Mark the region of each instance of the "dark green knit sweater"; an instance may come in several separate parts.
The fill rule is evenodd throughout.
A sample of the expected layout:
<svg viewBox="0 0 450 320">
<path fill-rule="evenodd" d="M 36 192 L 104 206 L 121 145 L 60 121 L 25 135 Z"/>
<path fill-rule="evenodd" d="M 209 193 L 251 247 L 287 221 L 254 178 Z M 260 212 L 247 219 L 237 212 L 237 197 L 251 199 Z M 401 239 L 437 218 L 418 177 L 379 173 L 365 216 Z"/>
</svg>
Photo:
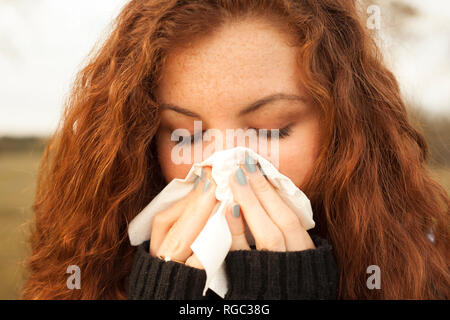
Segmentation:
<svg viewBox="0 0 450 320">
<path fill-rule="evenodd" d="M 276 252 L 261 250 L 248 250 L 230 251 L 225 259 L 226 271 L 229 283 L 229 290 L 224 299 L 262 299 L 266 300 L 301 299 L 336 299 L 338 272 L 331 246 L 328 241 L 315 235 L 310 235 L 317 248 L 302 251 L 286 252 Z M 222 299 L 212 291 L 208 289 L 205 296 L 201 296 L 206 280 L 206 274 L 204 270 L 194 268 L 172 261 L 166 262 L 149 254 L 149 240 L 137 247 L 133 265 L 129 278 L 128 295 L 129 299 L 154 299 L 158 300 L 173 299 L 201 300 Z"/>
</svg>

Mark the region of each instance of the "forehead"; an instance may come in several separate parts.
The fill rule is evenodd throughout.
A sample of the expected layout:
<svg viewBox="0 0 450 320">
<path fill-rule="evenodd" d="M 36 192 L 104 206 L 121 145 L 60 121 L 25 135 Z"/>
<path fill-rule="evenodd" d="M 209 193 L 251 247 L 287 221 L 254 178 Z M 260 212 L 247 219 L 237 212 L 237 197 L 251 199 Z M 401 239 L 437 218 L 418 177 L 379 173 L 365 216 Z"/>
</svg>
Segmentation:
<svg viewBox="0 0 450 320">
<path fill-rule="evenodd" d="M 300 93 L 299 80 L 300 75 L 297 63 L 298 48 L 289 44 L 287 36 L 277 28 L 269 24 L 256 20 L 236 22 L 225 25 L 210 37 L 198 40 L 185 47 L 175 50 L 168 55 L 156 93 L 157 99 L 164 103 L 170 103 L 189 108 L 204 108 L 212 105 L 225 109 L 250 103 L 261 97 L 277 92 Z"/>
</svg>

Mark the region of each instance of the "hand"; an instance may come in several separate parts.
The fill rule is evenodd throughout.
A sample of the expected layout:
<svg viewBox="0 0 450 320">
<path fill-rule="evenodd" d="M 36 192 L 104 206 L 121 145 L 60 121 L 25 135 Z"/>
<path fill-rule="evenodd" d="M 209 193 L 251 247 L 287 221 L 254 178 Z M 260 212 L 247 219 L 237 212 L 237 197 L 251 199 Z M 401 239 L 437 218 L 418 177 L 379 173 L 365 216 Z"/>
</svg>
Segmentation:
<svg viewBox="0 0 450 320">
<path fill-rule="evenodd" d="M 183 263 L 191 267 L 202 269 L 204 268 L 190 247 L 193 242 L 205 225 L 210 216 L 217 202 L 215 195 L 216 184 L 211 176 L 211 167 L 204 167 L 203 172 L 204 176 L 203 179 L 198 178 L 198 183 L 194 184 L 194 188 L 190 191 L 188 195 L 165 210 L 156 214 L 153 220 L 150 244 L 150 255 L 158 257 L 170 257 L 172 261 Z"/>
<path fill-rule="evenodd" d="M 281 251 L 300 251 L 310 249 L 316 249 L 313 241 L 293 210 L 289 208 L 260 170 L 259 166 L 253 158 L 246 157 L 245 164 L 233 174 L 229 178 L 230 187 L 232 191 L 235 203 L 231 205 L 227 208 L 226 218 L 232 235 L 232 245 L 230 250 L 251 250 L 245 236 L 244 218 L 255 240 L 256 250 Z M 239 212 L 239 217 L 233 216 L 233 205 L 235 213 Z"/>
</svg>

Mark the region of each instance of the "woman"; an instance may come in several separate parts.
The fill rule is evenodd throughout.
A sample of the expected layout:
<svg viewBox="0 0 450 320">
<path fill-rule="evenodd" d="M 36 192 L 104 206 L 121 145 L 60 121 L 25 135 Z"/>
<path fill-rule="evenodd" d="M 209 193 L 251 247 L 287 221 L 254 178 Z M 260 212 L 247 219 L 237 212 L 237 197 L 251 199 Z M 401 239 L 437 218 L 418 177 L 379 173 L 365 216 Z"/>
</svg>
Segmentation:
<svg viewBox="0 0 450 320">
<path fill-rule="evenodd" d="M 175 165 L 169 157 L 176 143 L 170 138 L 173 131 L 180 128 L 188 129 L 195 145 L 201 137 L 193 129 L 194 120 L 201 120 L 205 131 L 245 128 L 279 129 L 279 170 L 293 181 L 311 199 L 316 227 L 308 232 L 292 216 L 259 171 L 249 162 L 230 179 L 237 206 L 228 209 L 227 219 L 234 236 L 232 250 L 225 260 L 231 287 L 225 298 L 388 299 L 425 299 L 448 298 L 450 285 L 448 239 L 449 199 L 445 191 L 430 178 L 426 169 L 427 149 L 423 136 L 411 126 L 394 76 L 384 65 L 360 18 L 354 1 L 334 0 L 247 0 L 161 1 L 133 0 L 123 9 L 108 40 L 79 75 L 69 100 L 64 119 L 45 152 L 40 173 L 35 203 L 36 223 L 31 238 L 32 254 L 28 262 L 29 276 L 23 291 L 23 298 L 35 299 L 218 298 L 209 291 L 205 298 L 201 295 L 205 274 L 201 264 L 188 248 L 210 214 L 215 202 L 213 194 L 215 186 L 208 168 L 194 190 L 184 199 L 155 218 L 151 239 L 136 249 L 131 247 L 127 237 L 127 223 L 174 178 L 184 178 L 191 165 Z M 81 269 L 81 290 L 68 290 L 66 269 L 75 264 Z M 251 251 L 241 233 L 245 220 L 255 239 L 255 247 Z M 379 268 L 381 283 L 374 287 L 369 285 L 371 265 Z M 271 95 L 271 104 L 251 103 Z M 163 261 L 169 255 L 176 261 Z"/>
</svg>

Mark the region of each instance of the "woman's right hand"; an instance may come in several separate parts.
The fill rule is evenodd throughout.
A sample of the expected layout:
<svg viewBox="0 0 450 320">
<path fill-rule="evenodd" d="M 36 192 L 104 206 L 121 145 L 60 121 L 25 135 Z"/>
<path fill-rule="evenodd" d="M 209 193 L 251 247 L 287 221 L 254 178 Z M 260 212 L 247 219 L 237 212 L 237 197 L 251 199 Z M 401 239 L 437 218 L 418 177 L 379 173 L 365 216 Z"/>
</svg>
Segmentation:
<svg viewBox="0 0 450 320">
<path fill-rule="evenodd" d="M 202 172 L 203 180 L 198 176 L 193 188 L 187 196 L 172 205 L 168 208 L 156 214 L 153 219 L 150 243 L 150 255 L 157 257 L 169 257 L 174 261 L 184 263 L 189 266 L 200 269 L 204 269 L 197 257 L 192 251 L 190 247 L 210 217 L 217 202 L 215 195 L 216 185 L 211 176 L 211 167 L 204 167 Z"/>
</svg>

